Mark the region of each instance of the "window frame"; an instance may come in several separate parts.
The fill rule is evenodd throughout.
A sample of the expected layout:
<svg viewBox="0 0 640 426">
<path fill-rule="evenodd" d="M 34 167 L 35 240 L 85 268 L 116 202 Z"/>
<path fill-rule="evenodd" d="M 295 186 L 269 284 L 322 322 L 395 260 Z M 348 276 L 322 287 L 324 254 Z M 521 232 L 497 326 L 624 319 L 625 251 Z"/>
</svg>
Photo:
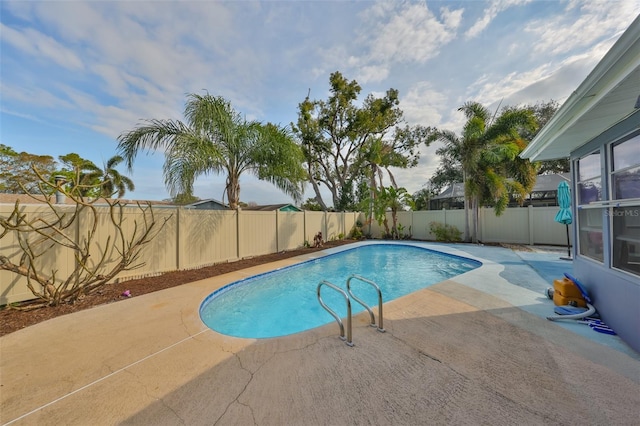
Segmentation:
<svg viewBox="0 0 640 426">
<path fill-rule="evenodd" d="M 636 271 L 620 263 L 625 259 L 627 266 L 629 261 L 629 248 L 631 244 L 635 248 L 640 245 L 640 231 L 635 223 L 640 215 L 640 198 L 619 198 L 615 186 L 615 176 L 630 170 L 640 168 L 640 157 L 635 161 L 616 170 L 614 162 L 615 158 L 614 151 L 616 147 L 626 143 L 640 143 L 640 130 L 631 133 L 605 144 L 609 159 L 607 163 L 606 174 L 609 195 L 606 209 L 607 223 L 609 230 L 609 268 L 636 277 L 640 276 L 640 270 Z M 631 232 L 618 232 L 621 228 L 627 231 L 630 227 Z M 627 215 L 629 220 L 635 221 L 633 224 L 627 224 Z M 624 218 L 623 224 L 618 222 Z"/>
<path fill-rule="evenodd" d="M 606 152 L 601 145 L 574 159 L 573 163 L 575 170 L 574 176 L 576 177 L 574 186 L 575 194 L 574 200 L 576 204 L 575 213 L 576 211 L 575 223 L 577 224 L 576 233 L 576 254 L 602 265 L 606 265 L 606 260 L 604 240 L 605 236 L 605 216 L 603 202 L 606 198 L 605 189 L 607 184 L 602 182 L 606 174 L 603 170 L 603 157 L 606 157 Z M 582 190 L 584 182 L 592 182 L 598 180 L 600 185 L 597 200 L 583 203 Z M 596 155 L 598 156 L 599 171 L 601 173 L 597 176 L 595 173 L 582 175 L 580 163 L 583 160 Z M 588 243 L 593 240 L 597 241 L 599 239 L 601 243 L 592 245 Z M 594 210 L 598 210 L 599 214 L 594 214 Z M 596 223 L 589 223 L 595 219 Z M 594 250 L 595 254 L 589 254 Z"/>
</svg>

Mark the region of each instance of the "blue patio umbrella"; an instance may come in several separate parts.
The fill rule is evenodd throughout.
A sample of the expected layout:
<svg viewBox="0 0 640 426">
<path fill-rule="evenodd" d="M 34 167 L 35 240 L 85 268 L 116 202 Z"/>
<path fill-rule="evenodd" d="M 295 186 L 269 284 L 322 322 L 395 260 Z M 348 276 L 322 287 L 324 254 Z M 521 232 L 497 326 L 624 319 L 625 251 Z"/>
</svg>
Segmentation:
<svg viewBox="0 0 640 426">
<path fill-rule="evenodd" d="M 572 223 L 571 200 L 570 188 L 566 181 L 562 181 L 558 186 L 557 192 L 557 196 L 558 202 L 560 209 L 557 213 L 554 219 L 557 222 L 566 225 L 567 239 L 568 253 L 568 257 L 570 260 L 571 256 L 569 234 L 569 230 L 568 225 Z"/>
</svg>

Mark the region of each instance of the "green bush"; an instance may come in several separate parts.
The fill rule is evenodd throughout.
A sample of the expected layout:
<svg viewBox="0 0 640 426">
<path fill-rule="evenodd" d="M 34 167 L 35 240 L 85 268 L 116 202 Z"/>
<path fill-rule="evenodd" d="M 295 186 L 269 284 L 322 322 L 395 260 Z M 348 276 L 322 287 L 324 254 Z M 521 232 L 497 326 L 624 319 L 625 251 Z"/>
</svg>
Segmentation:
<svg viewBox="0 0 640 426">
<path fill-rule="evenodd" d="M 436 237 L 436 241 L 441 242 L 458 242 L 462 241 L 462 232 L 454 226 L 437 222 L 431 222 L 429 226 L 430 226 L 430 230 Z"/>
<path fill-rule="evenodd" d="M 351 239 L 358 240 L 363 238 L 363 234 L 362 229 L 361 227 L 355 226 L 352 230 L 350 236 Z"/>
</svg>

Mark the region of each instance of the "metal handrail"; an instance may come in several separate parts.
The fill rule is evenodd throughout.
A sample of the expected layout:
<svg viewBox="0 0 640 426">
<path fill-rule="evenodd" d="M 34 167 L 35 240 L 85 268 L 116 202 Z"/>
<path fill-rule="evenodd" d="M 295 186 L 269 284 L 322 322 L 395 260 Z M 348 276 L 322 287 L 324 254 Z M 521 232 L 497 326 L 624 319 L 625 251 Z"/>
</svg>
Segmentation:
<svg viewBox="0 0 640 426">
<path fill-rule="evenodd" d="M 333 284 L 323 279 L 317 286 L 317 294 L 318 300 L 322 307 L 330 313 L 338 323 L 340 330 L 340 339 L 345 340 L 347 345 L 349 346 L 353 346 L 352 337 L 352 321 L 351 304 L 349 296 L 345 291 Z M 323 302 L 321 295 L 321 289 L 323 285 L 325 285 L 337 291 L 344 296 L 347 306 L 347 337 L 345 338 L 344 326 L 339 316 Z"/>
<path fill-rule="evenodd" d="M 378 285 L 374 282 L 358 275 L 353 273 L 347 280 L 347 292 L 353 299 L 359 303 L 369 312 L 371 321 L 370 326 L 376 326 L 374 313 L 370 307 L 362 300 L 353 294 L 351 287 L 351 280 L 356 279 L 369 284 L 373 286 L 377 290 L 378 296 L 378 303 L 379 323 L 376 329 L 380 332 L 385 332 L 385 329 L 383 327 L 383 307 L 382 294 L 381 290 Z"/>
</svg>

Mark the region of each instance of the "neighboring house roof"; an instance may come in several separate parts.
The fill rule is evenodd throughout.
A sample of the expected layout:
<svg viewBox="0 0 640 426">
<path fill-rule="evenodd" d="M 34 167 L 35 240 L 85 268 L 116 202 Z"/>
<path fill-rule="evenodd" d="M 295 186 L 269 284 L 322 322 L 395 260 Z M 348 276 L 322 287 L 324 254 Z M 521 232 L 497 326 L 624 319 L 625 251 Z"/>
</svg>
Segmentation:
<svg viewBox="0 0 640 426">
<path fill-rule="evenodd" d="M 446 199 L 451 198 L 464 197 L 464 187 L 463 183 L 454 183 L 448 187 L 443 190 L 440 194 L 431 198 L 432 199 Z"/>
<path fill-rule="evenodd" d="M 36 195 L 0 193 L 0 204 L 15 204 L 16 200 L 21 204 L 45 204 L 45 197 L 42 195 Z M 173 203 L 167 201 L 147 200 L 118 199 L 121 203 L 134 204 L 137 202 L 144 203 L 149 203 L 152 205 L 173 206 Z M 65 205 L 74 205 L 73 200 L 69 197 L 65 197 Z M 51 195 L 50 200 L 53 204 L 56 204 L 56 199 L 55 195 Z M 95 204 L 100 204 L 101 200 L 97 200 Z M 116 199 L 111 199 L 109 200 L 115 201 Z"/>
<path fill-rule="evenodd" d="M 556 190 L 560 182 L 563 181 L 570 182 L 570 173 L 563 173 L 561 174 L 538 175 L 534 186 L 531 193 L 535 192 L 552 191 Z M 464 197 L 464 188 L 463 183 L 455 183 L 444 190 L 438 195 L 431 198 L 432 200 L 439 199 L 446 199 L 451 198 Z"/>
<path fill-rule="evenodd" d="M 284 211 L 290 211 L 301 212 L 302 210 L 291 204 L 273 204 L 271 205 L 258 205 L 252 206 L 242 207 L 242 210 L 251 211 L 277 211 L 275 210 Z"/>
<path fill-rule="evenodd" d="M 214 199 L 204 199 L 206 200 L 201 200 L 187 205 L 184 207 L 190 208 L 188 207 L 201 208 L 205 207 L 208 205 L 215 205 L 223 208 L 224 209 L 229 209 L 229 208 L 228 204 L 226 204 L 218 200 Z"/>
<path fill-rule="evenodd" d="M 570 182 L 570 173 L 562 173 L 560 174 L 556 174 L 538 175 L 536 179 L 536 183 L 533 188 L 531 192 L 553 191 L 557 190 L 559 183 L 563 181 Z"/>
<path fill-rule="evenodd" d="M 519 156 L 536 161 L 569 157 L 571 152 L 587 143 L 607 130 L 635 113 L 640 114 L 640 16 L 638 16 L 586 78 L 571 95 Z"/>
<path fill-rule="evenodd" d="M 0 204 L 15 204 L 16 201 L 23 205 L 26 204 L 45 204 L 45 197 L 41 195 L 15 194 L 4 193 L 0 193 Z M 65 204 L 73 204 L 73 201 L 65 197 Z M 56 200 L 55 195 L 51 195 L 50 201 L 55 204 Z"/>
</svg>

